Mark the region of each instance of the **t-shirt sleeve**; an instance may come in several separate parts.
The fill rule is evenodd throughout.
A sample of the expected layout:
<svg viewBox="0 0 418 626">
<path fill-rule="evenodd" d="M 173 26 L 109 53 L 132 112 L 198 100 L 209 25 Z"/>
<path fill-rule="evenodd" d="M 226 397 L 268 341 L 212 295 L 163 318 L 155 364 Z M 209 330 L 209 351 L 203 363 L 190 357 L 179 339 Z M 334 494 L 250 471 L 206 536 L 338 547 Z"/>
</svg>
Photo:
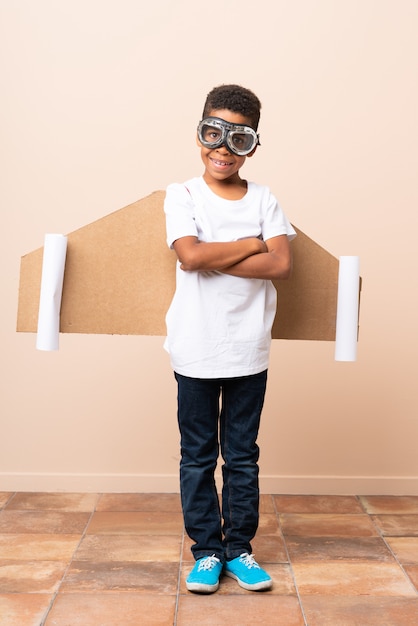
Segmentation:
<svg viewBox="0 0 418 626">
<path fill-rule="evenodd" d="M 287 235 L 290 241 L 291 240 L 296 237 L 296 232 L 283 211 L 276 197 L 267 189 L 265 194 L 267 195 L 263 214 L 262 231 L 263 238 L 265 241 L 273 237 L 283 235 Z"/>
<path fill-rule="evenodd" d="M 164 203 L 164 208 L 166 219 L 166 226 L 167 244 L 171 249 L 175 241 L 181 237 L 190 236 L 198 236 L 194 215 L 194 209 L 192 200 L 189 192 L 187 188 L 184 184 L 174 183 L 168 186 L 166 190 L 166 195 Z"/>
</svg>

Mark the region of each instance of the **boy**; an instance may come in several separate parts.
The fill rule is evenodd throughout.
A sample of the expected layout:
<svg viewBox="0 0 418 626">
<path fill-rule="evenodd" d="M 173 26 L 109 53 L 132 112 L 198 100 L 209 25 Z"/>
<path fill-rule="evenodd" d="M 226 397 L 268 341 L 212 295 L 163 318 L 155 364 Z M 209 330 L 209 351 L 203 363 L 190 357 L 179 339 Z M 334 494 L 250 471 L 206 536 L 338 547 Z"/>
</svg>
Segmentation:
<svg viewBox="0 0 418 626">
<path fill-rule="evenodd" d="M 287 278 L 291 270 L 291 254 L 289 242 L 296 234 L 269 189 L 241 178 L 240 171 L 247 157 L 253 156 L 260 142 L 257 133 L 261 104 L 257 97 L 249 90 L 237 85 L 220 85 L 208 94 L 197 132 L 197 141 L 204 166 L 203 176 L 167 188 L 165 206 L 168 245 L 177 253 L 176 291 L 167 315 L 167 348 L 178 386 L 178 419 L 181 441 L 180 481 L 182 505 L 186 531 L 194 543 L 192 550 L 196 563 L 186 582 L 189 591 L 211 593 L 217 590 L 222 571 L 248 590 L 270 589 L 272 578 L 255 562 L 250 543 L 258 528 L 259 508 L 258 465 L 259 449 L 256 442 L 265 392 L 272 325 L 276 309 L 276 291 L 270 279 Z M 223 461 L 222 514 L 214 477 L 220 447 Z"/>
</svg>

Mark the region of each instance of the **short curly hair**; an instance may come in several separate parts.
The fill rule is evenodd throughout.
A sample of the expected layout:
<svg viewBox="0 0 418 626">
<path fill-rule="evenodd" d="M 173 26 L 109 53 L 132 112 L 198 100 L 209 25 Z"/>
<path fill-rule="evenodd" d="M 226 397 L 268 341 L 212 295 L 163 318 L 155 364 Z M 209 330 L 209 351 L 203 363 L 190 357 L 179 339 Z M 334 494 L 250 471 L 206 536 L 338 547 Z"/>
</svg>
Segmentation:
<svg viewBox="0 0 418 626">
<path fill-rule="evenodd" d="M 227 109 L 233 112 L 238 113 L 250 118 L 253 130 L 257 130 L 260 117 L 261 103 L 257 96 L 250 90 L 239 85 L 233 84 L 224 84 L 212 89 L 207 96 L 202 115 L 202 120 L 206 117 L 214 110 Z"/>
</svg>

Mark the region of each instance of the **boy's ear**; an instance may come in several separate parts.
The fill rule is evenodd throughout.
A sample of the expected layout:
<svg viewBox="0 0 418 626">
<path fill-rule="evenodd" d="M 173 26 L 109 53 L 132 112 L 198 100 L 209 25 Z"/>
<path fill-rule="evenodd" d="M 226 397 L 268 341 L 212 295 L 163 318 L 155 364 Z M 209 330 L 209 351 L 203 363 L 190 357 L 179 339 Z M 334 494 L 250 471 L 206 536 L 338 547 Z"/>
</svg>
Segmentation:
<svg viewBox="0 0 418 626">
<path fill-rule="evenodd" d="M 253 156 L 256 151 L 258 146 L 256 145 L 252 151 L 247 155 L 246 154 L 247 158 L 248 158 Z"/>
<path fill-rule="evenodd" d="M 198 147 L 202 147 L 202 145 L 200 141 L 197 132 L 196 135 L 196 143 Z"/>
</svg>

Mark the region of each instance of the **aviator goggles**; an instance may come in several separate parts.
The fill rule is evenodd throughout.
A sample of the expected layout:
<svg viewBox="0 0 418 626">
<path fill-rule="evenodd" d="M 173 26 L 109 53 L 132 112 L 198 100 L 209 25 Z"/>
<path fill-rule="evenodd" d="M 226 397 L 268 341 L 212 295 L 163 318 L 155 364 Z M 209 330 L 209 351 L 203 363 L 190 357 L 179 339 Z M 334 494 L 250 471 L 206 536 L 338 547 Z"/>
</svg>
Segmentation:
<svg viewBox="0 0 418 626">
<path fill-rule="evenodd" d="M 252 152 L 256 146 L 260 144 L 259 140 L 259 136 L 254 129 L 249 126 L 230 123 L 220 118 L 214 117 L 207 117 L 199 122 L 197 130 L 199 141 L 206 148 L 215 149 L 221 146 L 226 146 L 227 150 L 239 156 L 245 156 Z"/>
</svg>

